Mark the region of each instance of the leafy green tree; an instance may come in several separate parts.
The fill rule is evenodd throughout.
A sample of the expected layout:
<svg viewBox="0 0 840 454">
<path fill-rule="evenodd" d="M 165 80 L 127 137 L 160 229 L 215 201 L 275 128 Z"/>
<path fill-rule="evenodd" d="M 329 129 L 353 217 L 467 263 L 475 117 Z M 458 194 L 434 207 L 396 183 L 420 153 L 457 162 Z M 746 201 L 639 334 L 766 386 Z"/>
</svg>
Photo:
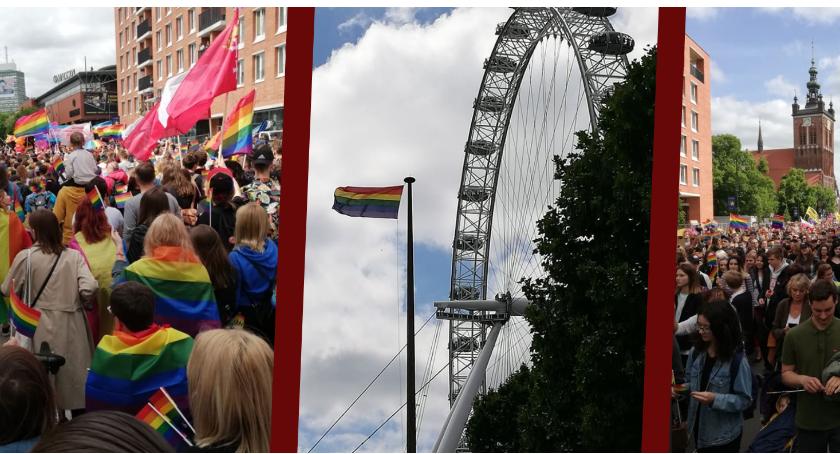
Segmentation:
<svg viewBox="0 0 840 454">
<path fill-rule="evenodd" d="M 805 179 L 805 174 L 802 169 L 794 168 L 781 178 L 778 194 L 778 210 L 791 219 L 796 219 L 794 215 L 794 209 L 797 209 L 799 216 L 804 216 L 808 205 L 816 209 L 817 197 L 816 193 L 810 188 Z"/>
<path fill-rule="evenodd" d="M 809 188 L 814 193 L 815 203 L 814 208 L 822 214 L 833 213 L 836 208 L 836 200 L 834 191 L 831 188 L 823 186 L 813 186 Z"/>
<path fill-rule="evenodd" d="M 750 154 L 741 150 L 741 143 L 738 138 L 730 134 L 712 136 L 714 209 L 715 215 L 726 215 L 730 212 L 727 207 L 727 199 L 732 196 L 736 196 L 739 214 L 755 215 L 761 218 L 769 217 L 773 212 L 778 204 L 775 190 L 772 179 L 767 175 L 768 167 L 766 160 L 762 160 L 757 165 Z"/>
<path fill-rule="evenodd" d="M 468 442 L 486 451 L 639 451 L 641 434 L 648 254 L 656 50 L 651 48 L 639 61 L 631 62 L 626 81 L 616 87 L 614 94 L 606 99 L 599 122 L 600 134 L 577 132 L 579 153 L 556 159 L 555 177 L 564 183 L 554 205 L 539 222 L 536 248 L 543 258 L 544 278 L 524 280 L 525 293 L 532 303 L 526 315 L 533 332 L 531 373 L 519 373 L 493 393 L 478 400 L 468 431 Z M 505 432 L 494 441 L 491 435 Z"/>
<path fill-rule="evenodd" d="M 18 110 L 7 117 L 3 120 L 3 127 L 5 128 L 6 134 L 13 134 L 14 126 L 15 122 L 21 117 L 33 113 L 40 109 L 36 107 L 27 107 Z M 2 138 L 5 139 L 5 133 Z"/>
</svg>

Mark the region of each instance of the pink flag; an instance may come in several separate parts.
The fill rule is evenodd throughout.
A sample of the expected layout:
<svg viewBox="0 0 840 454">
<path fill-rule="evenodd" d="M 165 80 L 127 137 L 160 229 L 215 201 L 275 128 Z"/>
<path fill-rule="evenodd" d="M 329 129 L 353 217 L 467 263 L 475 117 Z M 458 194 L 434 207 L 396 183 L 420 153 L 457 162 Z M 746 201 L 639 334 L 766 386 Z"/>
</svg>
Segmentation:
<svg viewBox="0 0 840 454">
<path fill-rule="evenodd" d="M 173 127 L 184 134 L 192 128 L 199 119 L 208 118 L 213 100 L 217 96 L 236 89 L 237 82 L 236 74 L 239 34 L 238 26 L 239 18 L 238 8 L 235 8 L 233 17 L 226 27 L 213 41 L 190 70 L 182 75 L 171 78 L 166 84 L 161 95 L 160 108 L 158 112 L 159 123 L 168 129 Z"/>
</svg>

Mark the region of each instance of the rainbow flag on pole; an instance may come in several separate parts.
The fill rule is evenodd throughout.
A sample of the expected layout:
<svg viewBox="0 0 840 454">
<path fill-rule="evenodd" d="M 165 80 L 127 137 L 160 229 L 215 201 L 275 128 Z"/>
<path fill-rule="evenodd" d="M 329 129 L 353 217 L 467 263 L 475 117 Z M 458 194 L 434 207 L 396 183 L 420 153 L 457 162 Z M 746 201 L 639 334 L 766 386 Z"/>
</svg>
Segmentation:
<svg viewBox="0 0 840 454">
<path fill-rule="evenodd" d="M 191 336 L 198 334 L 202 330 L 220 328 L 220 320 L 213 287 L 206 269 L 195 255 L 178 247 L 163 246 L 155 249 L 151 256 L 146 256 L 128 266 L 124 271 L 122 280 L 140 282 L 154 291 L 156 300 L 155 313 L 155 322 L 162 325 L 167 324 Z"/>
<path fill-rule="evenodd" d="M 173 404 L 177 401 L 180 408 L 188 408 L 188 387 L 186 375 L 186 366 L 194 344 L 193 338 L 184 333 L 172 328 L 154 325 L 149 329 L 139 333 L 131 333 L 115 330 L 113 334 L 104 336 L 94 352 L 85 387 L 86 406 L 87 410 L 117 410 L 134 414 L 142 408 L 150 398 L 162 387 L 167 388 L 174 397 Z"/>
<path fill-rule="evenodd" d="M 41 313 L 37 309 L 29 307 L 18 297 L 14 291 L 14 281 L 10 287 L 10 296 L 12 313 L 11 322 L 17 332 L 29 338 L 33 338 L 41 317 Z"/>
<path fill-rule="evenodd" d="M 729 227 L 732 229 L 745 229 L 749 228 L 750 221 L 746 216 L 742 216 L 731 213 L 730 216 Z"/>
<path fill-rule="evenodd" d="M 252 150 L 252 125 L 255 91 L 255 89 L 253 89 L 240 100 L 229 115 L 222 130 L 222 156 L 225 158 L 235 155 L 242 154 L 251 154 Z"/>
<path fill-rule="evenodd" d="M 717 254 L 713 251 L 710 251 L 707 255 L 706 265 L 708 269 L 707 274 L 713 282 L 716 277 L 718 272 Z"/>
<path fill-rule="evenodd" d="M 773 215 L 772 220 L 771 228 L 776 229 L 784 229 L 784 227 L 785 219 L 783 215 L 777 214 L 778 215 Z"/>
<path fill-rule="evenodd" d="M 109 125 L 102 127 L 99 131 L 98 135 L 103 138 L 122 138 L 123 125 L 119 124 L 112 124 L 114 125 Z"/>
<path fill-rule="evenodd" d="M 126 203 L 132 196 L 130 192 L 129 193 L 125 184 L 117 183 L 119 184 L 115 184 L 115 193 L 114 197 L 115 203 L 117 208 L 122 209 L 124 208 Z"/>
<path fill-rule="evenodd" d="M 20 118 L 15 122 L 13 135 L 19 138 L 20 137 L 29 136 L 42 133 L 47 133 L 49 129 L 49 122 L 45 108 L 26 116 Z"/>
<path fill-rule="evenodd" d="M 194 446 L 183 432 L 176 428 L 175 424 L 162 412 L 149 402 L 136 414 L 136 418 L 146 423 L 162 436 L 173 448 L 180 452 L 184 452 L 183 445 L 191 447 Z"/>
<path fill-rule="evenodd" d="M 90 201 L 94 211 L 99 211 L 104 209 L 104 206 L 98 188 L 94 186 L 90 191 L 86 193 L 88 200 Z"/>
<path fill-rule="evenodd" d="M 382 187 L 340 187 L 335 190 L 333 209 L 342 214 L 353 217 L 390 218 L 395 220 L 398 216 L 401 195 L 403 190 L 402 186 Z"/>
<path fill-rule="evenodd" d="M 60 156 L 58 159 L 54 161 L 51 165 L 52 169 L 58 174 L 60 174 L 64 171 L 64 167 L 63 160 Z"/>
</svg>

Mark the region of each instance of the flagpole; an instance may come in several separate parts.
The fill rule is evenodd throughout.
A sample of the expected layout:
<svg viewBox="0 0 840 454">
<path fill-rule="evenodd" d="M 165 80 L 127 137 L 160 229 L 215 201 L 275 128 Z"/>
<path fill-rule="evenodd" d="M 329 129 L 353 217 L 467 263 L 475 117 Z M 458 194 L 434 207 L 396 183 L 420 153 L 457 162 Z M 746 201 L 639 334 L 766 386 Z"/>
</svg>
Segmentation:
<svg viewBox="0 0 840 454">
<path fill-rule="evenodd" d="M 176 428 L 174 424 L 152 404 L 147 402 L 147 405 L 171 428 L 186 442 L 188 446 L 192 447 L 193 445 L 185 435 L 181 431 Z"/>
<path fill-rule="evenodd" d="M 416 181 L 414 177 L 409 176 L 403 180 L 408 186 L 407 229 L 407 278 L 406 287 L 407 353 L 407 406 L 407 441 L 406 453 L 416 453 L 416 414 L 415 391 L 415 365 L 414 310 L 414 278 L 413 243 L 413 229 L 412 184 Z"/>
</svg>

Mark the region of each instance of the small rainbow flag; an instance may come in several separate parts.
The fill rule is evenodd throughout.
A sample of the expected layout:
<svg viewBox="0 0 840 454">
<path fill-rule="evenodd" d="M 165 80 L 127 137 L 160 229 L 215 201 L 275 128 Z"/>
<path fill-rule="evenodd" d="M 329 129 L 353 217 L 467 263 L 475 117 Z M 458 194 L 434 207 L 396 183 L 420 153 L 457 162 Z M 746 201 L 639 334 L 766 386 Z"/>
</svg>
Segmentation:
<svg viewBox="0 0 840 454">
<path fill-rule="evenodd" d="M 52 163 L 52 167 L 55 172 L 61 174 L 64 170 L 64 168 L 63 159 L 59 157 L 57 160 Z"/>
<path fill-rule="evenodd" d="M 20 118 L 15 122 L 13 134 L 17 137 L 29 136 L 41 133 L 47 133 L 49 129 L 49 122 L 45 108 L 41 110 L 26 116 Z"/>
<path fill-rule="evenodd" d="M 103 210 L 104 206 L 98 188 L 95 187 L 88 192 L 87 193 L 87 197 L 91 204 L 94 210 L 98 211 L 99 210 Z"/>
<path fill-rule="evenodd" d="M 222 156 L 226 158 L 238 154 L 251 154 L 253 145 L 252 140 L 252 125 L 255 91 L 255 89 L 253 89 L 240 100 L 229 115 L 222 130 L 224 132 L 222 136 Z"/>
<path fill-rule="evenodd" d="M 732 229 L 745 229 L 749 228 L 750 221 L 746 216 L 742 216 L 731 213 L 730 216 L 729 227 Z"/>
<path fill-rule="evenodd" d="M 353 217 L 392 218 L 397 219 L 403 186 L 381 187 L 351 187 L 340 187 L 335 190 L 333 209 L 342 214 Z"/>
<path fill-rule="evenodd" d="M 127 189 L 126 185 L 122 184 L 116 184 L 115 187 L 115 193 L 114 198 L 117 208 L 122 209 L 124 208 L 127 201 L 131 199 L 132 195 Z"/>
<path fill-rule="evenodd" d="M 716 253 L 714 251 L 710 251 L 707 256 L 706 264 L 708 268 L 708 273 L 707 273 L 711 280 L 713 280 L 716 278 L 718 270 L 717 257 Z"/>
<path fill-rule="evenodd" d="M 183 444 L 193 446 L 187 437 L 180 431 L 176 428 L 172 421 L 159 410 L 150 403 L 147 403 L 136 416 L 136 418 L 146 423 L 162 436 L 173 447 L 177 449 Z"/>
<path fill-rule="evenodd" d="M 41 316 L 41 312 L 34 308 L 28 306 L 22 302 L 14 290 L 14 280 L 10 289 L 10 295 L 12 314 L 11 321 L 17 332 L 29 338 L 33 338 Z"/>
<path fill-rule="evenodd" d="M 14 210 L 18 217 L 23 221 L 25 220 L 25 212 L 19 199 L 15 198 L 13 203 L 14 205 Z"/>
<path fill-rule="evenodd" d="M 119 124 L 112 124 L 114 125 L 109 125 L 102 128 L 99 132 L 99 136 L 103 138 L 112 137 L 121 138 L 123 130 L 123 125 Z"/>
<path fill-rule="evenodd" d="M 783 215 L 777 214 L 779 215 L 773 215 L 772 220 L 771 228 L 776 229 L 784 229 L 784 227 L 785 219 Z"/>
<path fill-rule="evenodd" d="M 221 130 L 214 135 L 212 137 L 207 143 L 204 147 L 205 151 L 210 151 L 214 152 L 218 150 L 219 146 L 219 142 L 221 135 Z"/>
</svg>

